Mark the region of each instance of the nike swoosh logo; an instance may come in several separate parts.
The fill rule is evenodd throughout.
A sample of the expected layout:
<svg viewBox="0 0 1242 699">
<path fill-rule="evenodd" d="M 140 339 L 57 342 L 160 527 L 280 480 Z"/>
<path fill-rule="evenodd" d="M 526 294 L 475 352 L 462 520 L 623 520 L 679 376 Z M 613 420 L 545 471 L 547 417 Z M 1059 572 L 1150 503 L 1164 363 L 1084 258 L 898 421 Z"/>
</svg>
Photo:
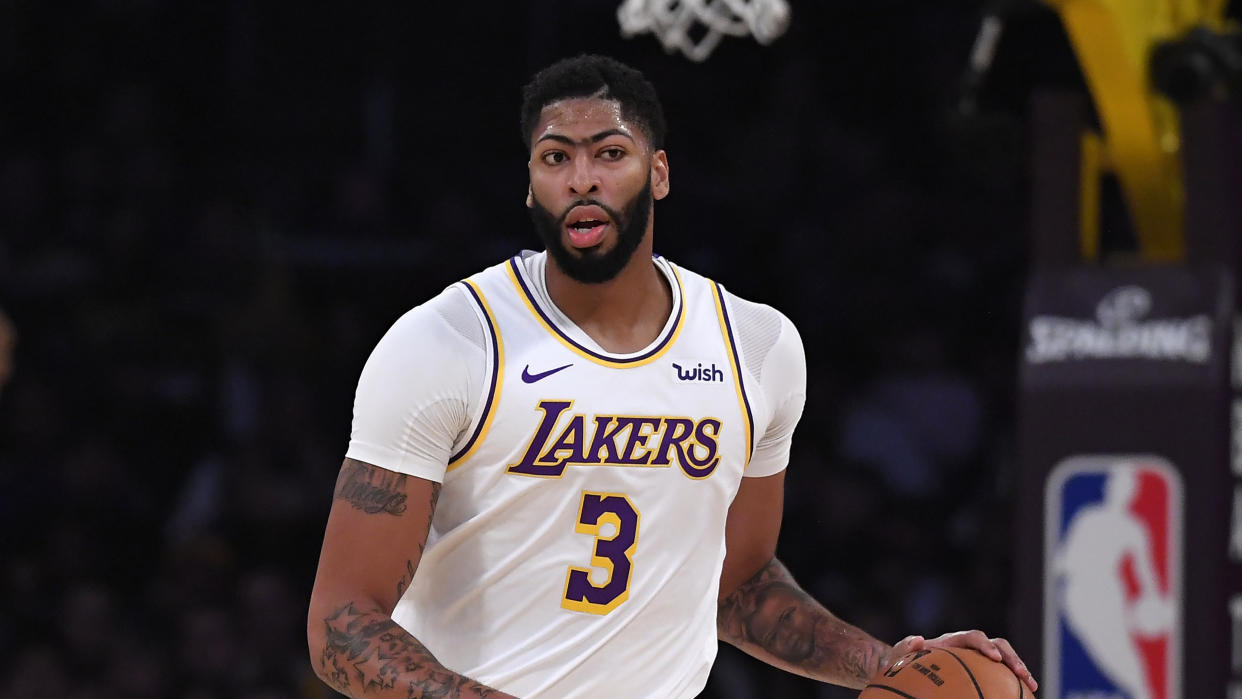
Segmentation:
<svg viewBox="0 0 1242 699">
<path fill-rule="evenodd" d="M 527 384 L 536 382 L 574 365 L 571 363 L 539 373 L 531 374 L 529 370 L 529 364 L 524 367 L 521 378 Z"/>
</svg>

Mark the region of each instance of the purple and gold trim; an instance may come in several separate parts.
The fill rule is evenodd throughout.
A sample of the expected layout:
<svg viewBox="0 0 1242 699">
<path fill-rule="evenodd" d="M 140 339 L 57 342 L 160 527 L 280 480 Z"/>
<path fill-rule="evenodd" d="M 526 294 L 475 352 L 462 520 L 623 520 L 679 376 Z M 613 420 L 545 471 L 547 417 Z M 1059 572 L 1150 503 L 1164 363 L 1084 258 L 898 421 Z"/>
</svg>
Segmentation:
<svg viewBox="0 0 1242 699">
<path fill-rule="evenodd" d="M 482 443 L 495 415 L 495 408 L 498 404 L 503 377 L 504 357 L 504 347 L 494 315 L 481 291 L 475 283 L 465 279 L 461 284 L 478 306 L 487 322 L 490 336 L 493 365 L 491 380 L 481 416 L 470 438 L 460 450 L 449 459 L 447 468 L 448 472 L 466 462 Z"/>
<path fill-rule="evenodd" d="M 732 369 L 739 402 L 746 420 L 746 459 L 744 468 L 749 465 L 753 453 L 754 431 L 754 423 L 752 411 L 746 393 L 740 359 L 734 334 L 724 302 L 722 289 L 718 283 L 713 281 L 712 286 L 717 312 L 724 341 L 729 350 L 729 359 Z"/>
<path fill-rule="evenodd" d="M 576 342 L 559 328 L 539 305 L 526 279 L 520 261 L 520 257 L 511 258 L 507 271 L 513 284 L 518 291 L 520 297 L 539 323 L 568 349 L 582 357 L 597 364 L 613 368 L 628 368 L 646 365 L 660 358 L 674 344 L 682 329 L 685 312 L 684 292 L 682 281 L 675 267 L 669 265 L 676 280 L 675 299 L 675 317 L 671 326 L 654 348 L 640 355 L 632 357 L 620 358 L 596 352 Z"/>
</svg>

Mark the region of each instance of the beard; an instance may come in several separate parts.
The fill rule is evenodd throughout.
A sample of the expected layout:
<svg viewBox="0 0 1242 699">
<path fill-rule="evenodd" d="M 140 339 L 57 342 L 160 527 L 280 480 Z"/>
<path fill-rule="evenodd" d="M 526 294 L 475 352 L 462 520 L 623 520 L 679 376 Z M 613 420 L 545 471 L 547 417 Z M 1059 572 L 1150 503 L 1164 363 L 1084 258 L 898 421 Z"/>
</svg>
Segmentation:
<svg viewBox="0 0 1242 699">
<path fill-rule="evenodd" d="M 558 267 L 576 282 L 588 284 L 600 284 L 614 279 L 628 263 L 643 239 L 652 210 L 651 179 L 649 174 L 643 189 L 619 212 L 593 199 L 585 199 L 574 202 L 558 217 L 544 207 L 532 196 L 531 218 L 538 235 Z M 572 209 L 581 205 L 595 205 L 604 210 L 618 233 L 615 245 L 609 250 L 590 249 L 572 250 L 561 240 L 565 222 Z"/>
</svg>

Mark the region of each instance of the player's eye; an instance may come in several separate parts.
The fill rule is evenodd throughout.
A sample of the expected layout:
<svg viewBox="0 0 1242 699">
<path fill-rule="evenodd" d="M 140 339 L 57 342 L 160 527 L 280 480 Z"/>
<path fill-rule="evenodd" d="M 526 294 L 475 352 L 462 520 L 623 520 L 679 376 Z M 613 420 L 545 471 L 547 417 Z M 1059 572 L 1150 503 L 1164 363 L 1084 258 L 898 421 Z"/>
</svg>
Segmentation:
<svg viewBox="0 0 1242 699">
<path fill-rule="evenodd" d="M 554 150 L 552 151 L 548 151 L 540 156 L 543 162 L 548 165 L 555 165 L 566 161 L 569 157 L 563 152 Z"/>
<path fill-rule="evenodd" d="M 625 154 L 624 148 L 616 147 L 609 147 L 600 151 L 600 157 L 606 160 L 611 160 L 613 161 L 621 159 Z"/>
<path fill-rule="evenodd" d="M 783 624 L 788 624 L 794 613 L 794 607 L 791 606 L 785 609 L 780 615 L 778 620 L 780 624 L 785 625 Z"/>
</svg>

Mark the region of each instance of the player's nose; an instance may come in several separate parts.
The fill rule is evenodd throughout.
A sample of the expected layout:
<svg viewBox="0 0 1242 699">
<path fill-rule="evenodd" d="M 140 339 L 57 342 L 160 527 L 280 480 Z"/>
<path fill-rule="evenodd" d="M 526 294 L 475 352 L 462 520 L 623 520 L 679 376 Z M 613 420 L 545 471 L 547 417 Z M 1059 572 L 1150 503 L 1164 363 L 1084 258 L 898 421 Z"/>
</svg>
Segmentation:
<svg viewBox="0 0 1242 699">
<path fill-rule="evenodd" d="M 597 191 L 599 187 L 599 178 L 590 158 L 578 158 L 573 161 L 569 184 L 572 193 L 578 196 L 583 196 Z"/>
</svg>

